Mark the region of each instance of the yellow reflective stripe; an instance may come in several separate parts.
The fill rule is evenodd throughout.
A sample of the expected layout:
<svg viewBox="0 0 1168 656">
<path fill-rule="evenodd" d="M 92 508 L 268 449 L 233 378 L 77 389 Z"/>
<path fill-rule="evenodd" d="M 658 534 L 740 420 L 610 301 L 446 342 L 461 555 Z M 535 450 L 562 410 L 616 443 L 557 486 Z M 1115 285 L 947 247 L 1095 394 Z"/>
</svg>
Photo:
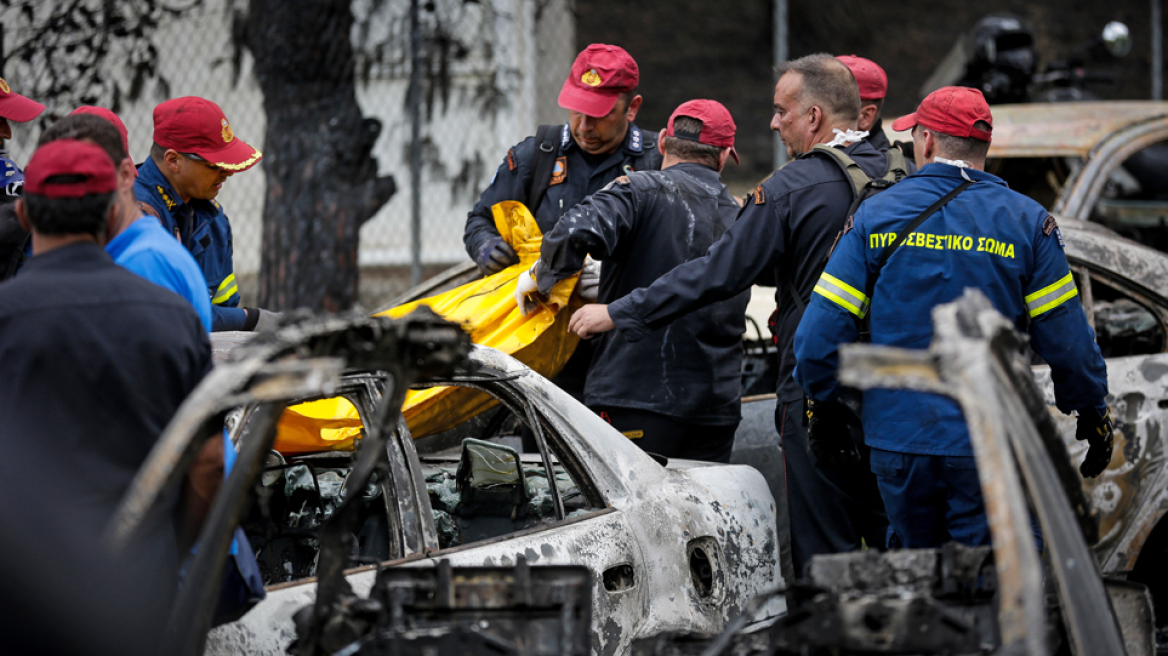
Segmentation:
<svg viewBox="0 0 1168 656">
<path fill-rule="evenodd" d="M 227 300 L 238 291 L 238 287 L 235 283 L 235 276 L 233 272 L 227 276 L 219 285 L 215 295 L 212 299 L 212 304 L 218 304 Z"/>
<path fill-rule="evenodd" d="M 238 292 L 238 285 L 233 285 L 229 288 L 221 292 L 211 299 L 213 304 L 220 304 L 230 299 L 235 294 Z"/>
<path fill-rule="evenodd" d="M 836 303 L 858 317 L 863 318 L 868 311 L 869 301 L 868 297 L 851 286 L 825 272 L 821 276 L 813 291 Z"/>
<path fill-rule="evenodd" d="M 1038 316 L 1062 304 L 1077 295 L 1078 291 L 1074 283 L 1072 273 L 1068 274 L 1054 283 L 1026 296 L 1025 300 L 1028 313 L 1031 318 Z"/>
</svg>

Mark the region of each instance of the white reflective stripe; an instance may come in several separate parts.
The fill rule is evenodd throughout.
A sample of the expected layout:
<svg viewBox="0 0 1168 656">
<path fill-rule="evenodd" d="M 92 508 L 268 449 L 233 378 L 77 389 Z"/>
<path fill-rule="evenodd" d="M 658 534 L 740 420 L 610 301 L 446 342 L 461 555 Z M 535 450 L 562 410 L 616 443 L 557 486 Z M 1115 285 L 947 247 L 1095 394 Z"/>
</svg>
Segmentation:
<svg viewBox="0 0 1168 656">
<path fill-rule="evenodd" d="M 1078 292 L 1071 273 L 1068 274 L 1054 283 L 1026 296 L 1025 300 L 1028 313 L 1031 318 L 1038 316 L 1060 305 L 1075 296 Z"/>
<path fill-rule="evenodd" d="M 869 305 L 868 297 L 851 286 L 825 272 L 821 276 L 813 291 L 836 303 L 858 317 L 862 318 L 866 315 Z"/>
</svg>

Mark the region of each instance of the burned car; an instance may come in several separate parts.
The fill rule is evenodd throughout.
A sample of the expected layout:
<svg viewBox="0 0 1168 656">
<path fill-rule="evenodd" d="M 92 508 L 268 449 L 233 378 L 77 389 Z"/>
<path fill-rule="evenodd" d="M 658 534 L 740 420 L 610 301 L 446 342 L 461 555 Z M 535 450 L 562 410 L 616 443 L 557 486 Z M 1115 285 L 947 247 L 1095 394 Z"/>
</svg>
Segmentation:
<svg viewBox="0 0 1168 656">
<path fill-rule="evenodd" d="M 201 653 L 213 603 L 231 527 L 242 523 L 268 581 L 267 597 L 238 621 L 215 628 L 206 638 L 206 654 L 284 654 L 294 638 L 293 614 L 309 607 L 309 625 L 325 632 L 339 599 L 368 594 L 381 568 L 433 566 L 440 559 L 454 566 L 574 565 L 587 567 L 592 583 L 593 652 L 621 653 L 634 638 L 670 629 L 715 634 L 754 596 L 779 584 L 774 502 L 761 475 L 751 468 L 679 461 L 659 463 L 549 381 L 495 350 L 465 344 L 465 335 L 454 325 L 413 315 L 400 320 L 351 316 L 297 320 L 232 351 L 179 413 L 124 502 L 114 536 L 131 536 L 137 519 L 177 480 L 200 427 L 229 411 L 239 457 L 200 536 L 201 547 L 190 570 L 176 610 L 176 653 Z M 359 411 L 363 430 L 356 451 L 279 455 L 270 449 L 280 414 L 291 404 L 337 397 L 348 399 Z M 501 409 L 486 422 L 475 424 L 473 437 L 445 433 L 414 441 L 400 415 L 404 385 L 470 387 L 496 398 Z M 398 362 L 387 356 L 384 340 L 411 325 L 418 344 Z M 419 366 L 446 341 L 464 350 L 442 369 Z M 529 429 L 536 448 L 525 451 L 518 434 Z M 777 599 L 763 615 L 779 615 L 783 603 Z"/>
</svg>

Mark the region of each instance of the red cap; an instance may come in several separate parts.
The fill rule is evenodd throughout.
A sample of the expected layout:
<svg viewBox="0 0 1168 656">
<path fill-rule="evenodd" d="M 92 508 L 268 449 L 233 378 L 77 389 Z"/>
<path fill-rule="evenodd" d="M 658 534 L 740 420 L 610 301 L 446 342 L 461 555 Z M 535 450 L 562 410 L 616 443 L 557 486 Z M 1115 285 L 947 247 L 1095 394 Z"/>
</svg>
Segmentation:
<svg viewBox="0 0 1168 656">
<path fill-rule="evenodd" d="M 27 122 L 33 120 L 45 110 L 44 105 L 12 91 L 8 84 L 0 78 L 0 117 L 15 122 Z"/>
<path fill-rule="evenodd" d="M 877 100 L 885 97 L 888 85 L 887 75 L 881 67 L 871 60 L 854 55 L 843 55 L 835 57 L 845 64 L 852 72 L 857 82 L 861 100 Z"/>
<path fill-rule="evenodd" d="M 919 124 L 929 129 L 952 136 L 966 138 L 971 137 L 987 142 L 991 142 L 992 124 L 992 114 L 980 90 L 974 88 L 949 86 L 940 88 L 927 96 L 921 103 L 916 112 L 901 117 L 894 121 L 892 127 L 895 132 L 908 130 Z M 975 129 L 974 124 L 978 121 L 984 121 L 991 126 L 989 131 Z"/>
<path fill-rule="evenodd" d="M 579 54 L 559 95 L 558 102 L 561 107 L 593 117 L 605 117 L 613 108 L 620 93 L 634 90 L 638 86 L 639 74 L 637 64 L 625 50 L 616 46 L 601 44 L 592 44 Z"/>
<path fill-rule="evenodd" d="M 127 130 L 123 122 L 117 114 L 106 108 L 86 105 L 78 108 L 72 111 L 69 115 L 80 115 L 84 114 L 97 116 L 106 120 L 113 124 L 118 131 L 122 139 L 125 150 L 129 154 L 128 135 Z"/>
<path fill-rule="evenodd" d="M 729 147 L 736 163 L 741 163 L 734 147 L 734 141 L 736 126 L 729 111 L 720 103 L 715 100 L 689 100 L 677 108 L 669 118 L 666 135 L 722 148 Z M 701 121 L 701 127 L 697 133 L 689 133 L 682 131 L 675 131 L 674 121 L 679 116 L 688 117 Z"/>
<path fill-rule="evenodd" d="M 90 142 L 71 139 L 60 139 L 41 146 L 33 154 L 24 172 L 24 192 L 52 198 L 79 198 L 86 195 L 112 193 L 117 190 L 116 170 L 111 159 L 104 149 Z M 83 179 L 71 182 L 47 182 L 48 177 L 63 176 L 79 176 Z"/>
<path fill-rule="evenodd" d="M 154 129 L 154 142 L 164 148 L 199 156 L 215 167 L 234 172 L 240 172 L 257 164 L 262 157 L 262 153 L 235 136 L 224 114 L 218 105 L 206 99 L 191 96 L 169 100 L 157 106 L 153 111 Z"/>
</svg>

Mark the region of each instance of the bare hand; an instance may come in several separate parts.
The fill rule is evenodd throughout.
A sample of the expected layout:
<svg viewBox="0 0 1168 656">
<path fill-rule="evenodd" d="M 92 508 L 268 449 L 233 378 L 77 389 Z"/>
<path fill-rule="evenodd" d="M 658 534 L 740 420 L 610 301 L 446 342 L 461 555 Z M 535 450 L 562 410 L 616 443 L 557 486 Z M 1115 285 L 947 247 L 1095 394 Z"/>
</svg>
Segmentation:
<svg viewBox="0 0 1168 656">
<path fill-rule="evenodd" d="M 575 312 L 571 318 L 568 329 L 584 339 L 588 339 L 597 334 L 612 330 L 616 327 L 610 316 L 606 304 L 590 304 L 584 306 Z"/>
</svg>

